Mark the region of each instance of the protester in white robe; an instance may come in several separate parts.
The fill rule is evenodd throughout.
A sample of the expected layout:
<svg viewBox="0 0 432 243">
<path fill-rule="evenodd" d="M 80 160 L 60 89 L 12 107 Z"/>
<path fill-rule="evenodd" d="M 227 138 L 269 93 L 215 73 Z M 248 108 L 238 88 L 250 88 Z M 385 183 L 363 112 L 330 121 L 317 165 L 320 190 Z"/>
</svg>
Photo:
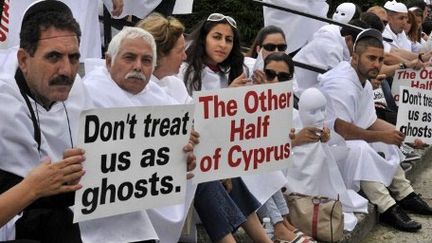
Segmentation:
<svg viewBox="0 0 432 243">
<path fill-rule="evenodd" d="M 311 65 L 324 70 L 324 71 L 329 70 L 342 61 L 349 61 L 351 56 L 352 45 L 358 33 L 359 32 L 352 29 L 344 28 L 334 25 L 326 25 L 319 29 L 313 36 L 312 40 L 308 43 L 294 56 L 293 60 L 302 63 Z M 313 71 L 298 67 L 296 67 L 296 78 L 294 81 L 296 89 L 294 91 L 298 98 L 304 90 L 311 87 L 317 87 L 318 83 L 317 79 L 318 73 Z M 359 20 L 351 20 L 350 24 L 364 28 L 370 27 L 367 24 Z"/>
<path fill-rule="evenodd" d="M 99 67 L 86 75 L 85 82 L 86 87 L 92 95 L 96 107 L 153 106 L 179 104 L 166 93 L 153 81 L 148 81 L 156 61 L 156 48 L 153 37 L 147 32 L 139 28 L 125 28 L 117 35 L 113 39 L 108 49 L 106 66 Z M 194 194 L 193 186 L 189 185 L 187 190 L 186 203 L 159 209 L 148 209 L 148 213 L 152 217 L 151 222 L 145 210 L 143 211 L 86 222 L 80 224 L 84 241 L 93 242 L 99 241 L 108 242 L 131 241 L 155 239 L 157 232 L 161 242 L 175 242 L 179 238 L 183 223 Z M 135 53 L 138 57 L 137 64 L 127 66 L 121 63 L 127 53 Z M 145 84 L 137 86 L 134 82 L 134 78 Z M 103 234 L 95 234 L 94 230 L 103 231 Z M 122 74 L 131 78 L 124 78 Z M 152 222 L 157 230 L 153 229 Z"/>
<path fill-rule="evenodd" d="M 392 40 L 393 41 L 389 43 L 392 48 L 403 49 L 407 51 L 411 52 L 411 43 L 404 31 L 404 28 L 407 22 L 408 18 L 408 10 L 404 3 L 393 1 L 387 1 L 384 6 L 387 11 L 388 19 L 388 23 L 385 28 L 382 36 Z"/>
<path fill-rule="evenodd" d="M 408 210 L 413 210 L 419 213 L 429 213 L 429 206 L 415 193 L 399 164 L 403 157 L 400 151 L 395 145 L 400 145 L 404 138 L 403 134 L 395 130 L 393 126 L 377 118 L 375 113 L 371 83 L 367 82 L 366 78 L 375 78 L 378 74 L 382 64 L 384 54 L 381 34 L 378 30 L 368 29 L 359 34 L 355 43 L 354 53 L 351 63 L 342 62 L 330 71 L 319 77 L 321 90 L 325 93 L 328 103 L 327 108 L 329 116 L 336 120 L 334 129 L 347 140 L 347 144 L 352 152 L 347 159 L 347 164 L 339 164 L 345 180 L 350 177 L 355 179 L 346 183 L 348 188 L 356 189 L 352 183 L 358 184 L 360 179 L 360 186 L 371 202 L 377 205 L 383 221 L 399 229 L 407 231 L 416 231 L 421 228 L 421 225 L 411 220 L 398 204 Z M 370 148 L 383 154 L 383 157 L 369 152 Z M 390 188 L 395 198 L 391 197 L 386 187 Z M 372 56 L 375 57 L 368 62 L 364 60 Z M 357 156 L 354 161 L 353 155 Z M 414 202 L 410 198 L 415 198 Z"/>
<path fill-rule="evenodd" d="M 338 199 L 342 202 L 344 215 L 344 229 L 349 231 L 353 230 L 357 222 L 357 219 L 352 212 L 358 212 L 367 213 L 367 205 L 368 201 L 352 190 L 348 190 L 345 185 L 337 164 L 330 147 L 326 142 L 317 141 L 299 145 L 293 147 L 294 157 L 286 171 L 286 175 L 288 181 L 286 186 L 289 192 L 295 192 L 310 195 L 316 195 L 325 196 L 334 199 Z M 317 128 L 323 132 L 317 135 L 322 136 L 325 125 L 326 113 L 325 109 L 326 105 L 326 99 L 322 93 L 316 88 L 309 88 L 304 91 L 300 97 L 299 104 L 299 111 L 295 112 L 293 117 L 298 131 L 306 127 L 313 127 Z"/>
<path fill-rule="evenodd" d="M 1 103 L 6 105 L 1 106 L 2 122 L 0 128 L 2 137 L 0 141 L 0 153 L 4 156 L 0 164 L 0 169 L 18 178 L 24 177 L 35 167 L 41 164 L 42 158 L 48 156 L 53 161 L 58 161 L 71 155 L 78 155 L 76 148 L 64 154 L 66 149 L 74 147 L 76 137 L 77 125 L 72 122 L 78 120 L 81 109 L 89 104 L 83 90 L 81 80 L 76 75 L 78 68 L 79 46 L 78 42 L 79 30 L 70 10 L 67 6 L 56 1 L 52 1 L 48 4 L 40 3 L 27 11 L 22 30 L 27 33 L 22 36 L 28 46 L 18 49 L 11 49 L 5 55 L 8 59 L 1 59 L 0 85 L 2 90 L 0 97 Z M 0 230 L 0 239 L 4 240 L 18 238 L 41 240 L 34 236 L 22 235 L 15 235 L 14 222 L 16 217 Z M 61 236 L 67 237 L 64 242 L 79 240 L 78 232 L 72 233 L 73 227 L 71 217 L 69 222 L 58 222 L 58 227 L 67 227 L 63 233 L 69 233 Z M 54 50 L 59 53 L 72 59 L 66 61 L 50 63 L 42 61 L 40 57 Z M 45 227 L 42 221 L 37 223 L 33 221 L 30 227 L 45 237 L 51 237 L 59 232 L 51 232 L 52 228 L 42 230 L 38 227 Z M 40 30 L 39 26 L 47 22 L 45 17 L 63 22 L 62 29 L 57 28 L 50 22 L 50 32 Z M 28 33 L 30 29 L 37 29 L 41 39 L 34 43 Z M 58 212 L 70 212 L 66 205 L 58 205 Z M 25 24 L 35 19 L 39 17 L 39 22 L 29 25 Z M 32 214 L 31 209 L 26 210 L 24 216 Z M 62 88 L 58 88 L 59 79 L 63 83 Z M 4 181 L 2 186 L 12 182 Z M 32 110 L 35 115 L 32 122 Z M 59 218 L 53 218 L 53 222 Z M 31 58 L 29 53 L 33 53 Z M 50 210 L 49 205 L 46 210 Z M 56 69 L 51 68 L 55 65 Z M 72 204 L 71 200 L 68 204 Z"/>
</svg>

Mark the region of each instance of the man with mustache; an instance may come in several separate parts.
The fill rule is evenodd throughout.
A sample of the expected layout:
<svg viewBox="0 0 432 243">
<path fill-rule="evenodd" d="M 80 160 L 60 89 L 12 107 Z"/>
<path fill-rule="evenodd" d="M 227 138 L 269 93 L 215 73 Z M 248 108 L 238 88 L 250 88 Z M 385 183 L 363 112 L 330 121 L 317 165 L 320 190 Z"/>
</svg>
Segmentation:
<svg viewBox="0 0 432 243">
<path fill-rule="evenodd" d="M 157 106 L 178 104 L 178 102 L 169 96 L 160 86 L 150 79 L 157 61 L 156 46 L 153 36 L 145 30 L 135 27 L 126 27 L 110 41 L 106 55 L 105 65 L 100 66 L 86 74 L 83 82 L 94 103 L 95 107 L 103 107 L 107 108 L 118 107 L 147 106 Z M 159 209 L 151 209 L 88 221 L 80 223 L 83 240 L 90 242 L 132 242 L 145 240 L 149 241 L 158 239 L 162 242 L 173 242 L 178 240 L 184 219 L 194 194 L 195 187 L 188 181 L 185 203 Z M 189 154 L 187 161 L 189 171 L 193 169 L 195 165 L 193 154 Z M 176 239 L 167 240 L 167 235 L 173 234 L 174 229 L 179 232 Z M 192 148 L 190 143 L 182 149 L 186 152 L 190 152 Z M 168 223 L 176 220 L 181 222 L 173 226 Z M 160 228 L 155 231 L 153 225 Z M 163 235 L 156 235 L 163 230 Z M 91 232 L 100 232 L 97 235 Z M 155 217 L 161 215 L 166 217 Z M 147 212 L 152 217 L 148 217 Z"/>
<path fill-rule="evenodd" d="M 377 205 L 381 221 L 403 231 L 415 232 L 421 229 L 421 225 L 410 218 L 405 211 L 432 216 L 432 209 L 419 195 L 415 193 L 399 164 L 401 160 L 400 150 L 394 145 L 400 146 L 404 139 L 404 134 L 396 130 L 393 125 L 376 117 L 371 84 L 368 80 L 375 78 L 379 74 L 384 58 L 384 53 L 381 33 L 377 30 L 367 29 L 360 33 L 355 41 L 351 63 L 342 62 L 325 74 L 319 76 L 320 88 L 327 96 L 327 109 L 329 113 L 335 120 L 335 131 L 345 139 L 348 147 L 355 152 L 359 146 L 370 146 L 371 151 L 382 152 L 384 157 L 361 154 L 354 159 L 346 159 L 347 165 L 340 165 L 342 173 L 345 177 L 350 177 L 359 180 L 360 187 L 371 202 Z M 357 166 L 361 170 L 347 172 L 347 168 L 354 163 L 369 165 L 365 167 L 361 165 Z M 389 190 L 395 197 L 390 196 Z"/>
<path fill-rule="evenodd" d="M 80 53 L 79 48 L 81 34 L 80 27 L 72 15 L 71 10 L 62 2 L 54 0 L 47 0 L 37 2 L 28 8 L 23 17 L 20 33 L 20 47 L 18 51 L 11 49 L 7 58 L 0 60 L 0 86 L 2 91 L 0 95 L 0 112 L 2 119 L 0 126 L 0 153 L 2 157 L 0 161 L 0 194 L 20 181 L 34 168 L 41 164 L 47 156 L 54 162 L 61 162 L 72 158 L 79 166 L 85 159 L 83 150 L 74 147 L 76 124 L 72 121 L 77 121 L 81 110 L 86 102 L 79 80 L 74 83 L 79 66 Z M 19 239 L 25 239 L 46 242 L 81 242 L 80 232 L 77 224 L 72 224 L 72 212 L 69 208 L 73 203 L 74 193 L 66 193 L 43 198 L 25 208 L 20 218 L 15 218 L 0 230 L 0 240 Z M 65 182 L 66 185 L 78 184 L 77 178 Z M 16 234 L 10 233 L 8 229 L 16 225 Z"/>
</svg>

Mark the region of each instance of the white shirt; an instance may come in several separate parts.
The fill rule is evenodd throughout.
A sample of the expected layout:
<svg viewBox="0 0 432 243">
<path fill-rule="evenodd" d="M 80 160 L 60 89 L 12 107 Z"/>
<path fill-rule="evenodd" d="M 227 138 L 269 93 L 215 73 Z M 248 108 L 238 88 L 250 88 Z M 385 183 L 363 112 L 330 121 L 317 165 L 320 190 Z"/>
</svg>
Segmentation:
<svg viewBox="0 0 432 243">
<path fill-rule="evenodd" d="M 402 33 L 397 34 L 392 31 L 389 24 L 387 24 L 383 32 L 383 37 L 390 38 L 388 39 L 394 40 L 390 43 L 389 43 L 392 48 L 397 48 L 406 50 L 411 52 L 411 42 L 407 37 L 404 31 L 400 32 Z"/>
</svg>

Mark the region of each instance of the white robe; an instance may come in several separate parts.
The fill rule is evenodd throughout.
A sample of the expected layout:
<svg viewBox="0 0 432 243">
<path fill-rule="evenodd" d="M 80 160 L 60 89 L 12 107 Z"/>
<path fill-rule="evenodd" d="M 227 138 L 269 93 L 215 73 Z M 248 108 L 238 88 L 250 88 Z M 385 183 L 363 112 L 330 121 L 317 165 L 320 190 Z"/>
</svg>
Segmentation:
<svg viewBox="0 0 432 243">
<path fill-rule="evenodd" d="M 328 70 L 334 67 L 342 61 L 350 61 L 350 53 L 345 41 L 344 37 L 341 36 L 340 31 L 340 27 L 335 25 L 325 25 L 314 34 L 312 40 L 308 43 L 294 56 L 293 60 L 321 68 L 325 70 Z M 295 72 L 296 78 L 294 87 L 298 87 L 294 90 L 297 97 L 299 97 L 304 90 L 311 87 L 318 87 L 317 72 L 312 71 L 298 67 L 295 67 Z"/>
<path fill-rule="evenodd" d="M 187 89 L 183 81 L 184 80 L 182 80 L 175 76 L 168 76 L 164 77 L 161 79 L 159 79 L 154 76 L 152 76 L 152 80 L 156 83 L 169 95 L 173 98 L 180 104 L 188 104 L 193 103 L 193 101 L 192 97 L 188 94 Z"/>
<path fill-rule="evenodd" d="M 128 242 L 142 240 L 155 239 L 159 238 L 160 242 L 177 242 L 180 236 L 183 225 L 185 219 L 195 191 L 195 187 L 189 181 L 187 186 L 185 203 L 171 206 L 109 217 L 91 221 L 80 223 L 83 241 L 86 242 Z M 87 74 L 84 80 L 84 84 L 95 103 L 96 107 L 115 107 L 138 106 L 152 106 L 178 104 L 178 102 L 172 98 L 151 79 L 142 92 L 135 95 L 127 92 L 120 88 L 111 78 L 105 66 L 98 66 L 94 70 Z"/>
<path fill-rule="evenodd" d="M 389 24 L 387 24 L 383 32 L 383 37 L 390 38 L 388 39 L 394 40 L 390 43 L 391 48 L 403 49 L 407 51 L 412 51 L 411 46 L 411 42 L 406 35 L 404 31 L 398 34 L 395 34 L 391 29 Z"/>
<path fill-rule="evenodd" d="M 39 153 L 38 149 L 38 145 L 34 137 L 34 129 L 29 110 L 21 94 L 14 78 L 18 65 L 16 54 L 17 49 L 8 49 L 9 53 L 1 54 L 9 58 L 0 59 L 0 86 L 1 90 L 0 95 L 0 113 L 2 117 L 2 121 L 0 124 L 0 133 L 3 137 L 0 140 L 0 153 L 2 156 L 0 163 L 0 168 L 4 170 L 15 174 L 24 177 L 28 174 L 30 170 L 39 165 L 42 158 L 48 155 L 54 163 L 62 158 L 64 150 L 71 147 L 71 141 L 75 144 L 78 127 L 77 122 L 82 109 L 90 106 L 90 102 L 87 98 L 81 79 L 77 76 L 68 98 L 64 105 L 60 102 L 56 102 L 48 111 L 29 97 L 30 102 L 39 120 L 39 124 L 41 132 L 41 148 Z M 14 229 L 13 220 L 0 230 L 0 239 L 14 239 Z M 69 127 L 71 131 L 69 134 Z"/>
<path fill-rule="evenodd" d="M 344 229 L 349 231 L 353 230 L 357 222 L 357 219 L 352 212 L 360 212 L 367 213 L 368 201 L 352 190 L 346 188 L 344 181 L 330 147 L 327 143 L 315 142 L 317 143 L 310 143 L 299 146 L 293 147 L 293 159 L 285 171 L 287 179 L 286 189 L 290 192 L 295 192 L 310 195 L 315 195 L 324 196 L 335 199 L 339 198 L 343 206 L 343 211 L 345 216 L 344 221 Z M 297 110 L 294 110 L 293 115 L 294 122 L 297 132 L 303 128 Z"/>
<path fill-rule="evenodd" d="M 339 118 L 364 129 L 368 128 L 375 122 L 377 118 L 374 105 L 372 87 L 369 82 L 365 82 L 365 87 L 362 86 L 355 71 L 348 62 L 342 62 L 330 71 L 318 77 L 321 91 L 326 95 L 328 116 L 334 119 Z M 399 149 L 393 145 L 388 145 L 380 142 L 374 143 L 367 143 L 362 140 L 350 140 L 345 142 L 350 149 L 348 157 L 345 162 L 338 164 L 345 181 L 347 188 L 357 191 L 360 189 L 360 181 L 374 181 L 382 183 L 387 186 L 390 184 L 395 173 L 403 156 Z M 385 159 L 380 156 L 377 152 L 383 152 L 385 155 Z M 336 137 L 340 135 L 335 133 Z"/>
<path fill-rule="evenodd" d="M 298 49 L 305 45 L 311 38 L 314 32 L 324 25 L 324 23 L 320 21 L 294 14 L 268 7 L 263 7 L 264 23 L 265 26 L 274 25 L 282 28 L 287 38 L 287 45 L 288 43 L 287 52 L 289 53 Z M 323 17 L 327 15 L 329 7 L 325 0 L 265 0 L 265 2 L 280 6 Z"/>
</svg>

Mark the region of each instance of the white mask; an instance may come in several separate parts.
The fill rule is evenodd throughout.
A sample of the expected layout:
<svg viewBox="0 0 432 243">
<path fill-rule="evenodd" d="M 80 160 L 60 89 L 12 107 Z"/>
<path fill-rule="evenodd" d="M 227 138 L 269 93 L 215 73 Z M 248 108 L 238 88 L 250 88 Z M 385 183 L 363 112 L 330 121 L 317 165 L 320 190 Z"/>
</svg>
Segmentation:
<svg viewBox="0 0 432 243">
<path fill-rule="evenodd" d="M 351 3 L 342 3 L 337 7 L 335 12 L 332 17 L 332 19 L 337 21 L 343 23 L 347 24 L 353 17 L 356 11 L 356 7 L 355 4 Z"/>
<path fill-rule="evenodd" d="M 307 89 L 301 94 L 299 104 L 298 102 L 299 108 L 299 116 L 302 123 L 304 127 L 309 126 L 316 127 L 322 129 L 326 118 L 326 99 L 322 93 L 316 87 Z"/>
</svg>

